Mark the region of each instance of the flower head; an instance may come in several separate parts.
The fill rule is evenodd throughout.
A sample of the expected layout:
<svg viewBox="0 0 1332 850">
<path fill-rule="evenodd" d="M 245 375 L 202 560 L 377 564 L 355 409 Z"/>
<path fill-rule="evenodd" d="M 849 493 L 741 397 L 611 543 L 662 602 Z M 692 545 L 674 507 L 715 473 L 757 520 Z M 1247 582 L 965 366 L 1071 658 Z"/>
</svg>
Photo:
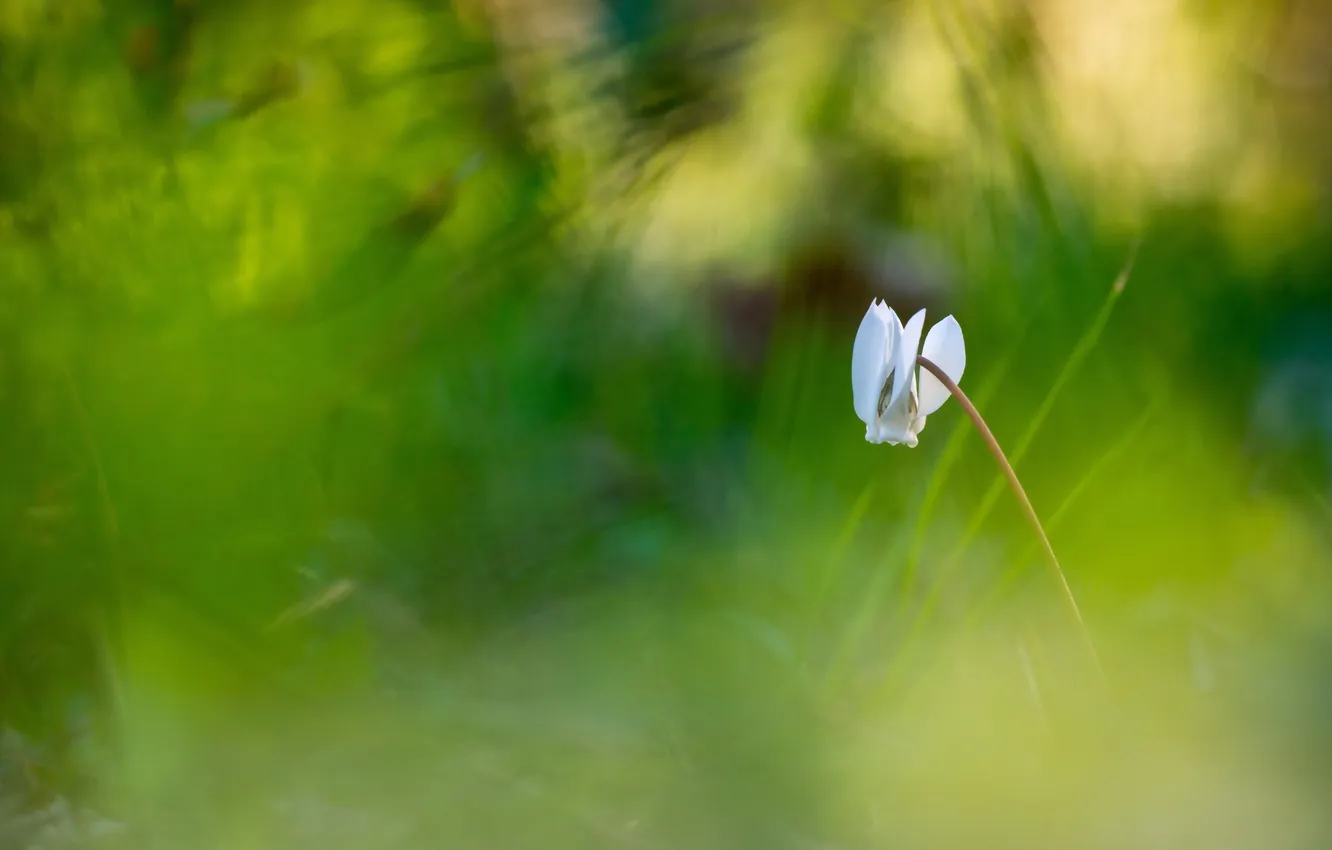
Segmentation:
<svg viewBox="0 0 1332 850">
<path fill-rule="evenodd" d="M 925 319 L 925 310 L 920 310 L 903 326 L 895 312 L 877 298 L 871 305 L 860 325 L 853 348 L 852 378 L 854 406 L 857 416 L 867 424 L 866 439 L 872 443 L 904 444 L 914 447 L 928 417 L 950 397 L 947 388 L 933 375 L 917 366 L 918 352 L 941 368 L 956 384 L 965 370 L 965 350 L 962 331 L 951 314 L 931 328 L 921 350 L 920 339 Z"/>
</svg>

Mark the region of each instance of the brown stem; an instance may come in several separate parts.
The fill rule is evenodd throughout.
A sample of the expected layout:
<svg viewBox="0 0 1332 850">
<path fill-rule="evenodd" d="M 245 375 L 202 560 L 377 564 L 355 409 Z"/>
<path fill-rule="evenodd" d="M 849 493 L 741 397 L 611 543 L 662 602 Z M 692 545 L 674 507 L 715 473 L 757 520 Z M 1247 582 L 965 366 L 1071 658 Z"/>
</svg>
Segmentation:
<svg viewBox="0 0 1332 850">
<path fill-rule="evenodd" d="M 1038 517 L 1015 472 L 996 439 L 979 412 L 960 388 L 939 366 L 923 356 L 917 356 L 917 363 L 939 380 L 964 409 L 985 441 L 1023 510 L 1027 519 L 1038 539 L 1061 589 L 1065 601 L 1082 634 L 1099 672 L 1101 667 L 1098 655 L 1066 577 Z"/>
</svg>

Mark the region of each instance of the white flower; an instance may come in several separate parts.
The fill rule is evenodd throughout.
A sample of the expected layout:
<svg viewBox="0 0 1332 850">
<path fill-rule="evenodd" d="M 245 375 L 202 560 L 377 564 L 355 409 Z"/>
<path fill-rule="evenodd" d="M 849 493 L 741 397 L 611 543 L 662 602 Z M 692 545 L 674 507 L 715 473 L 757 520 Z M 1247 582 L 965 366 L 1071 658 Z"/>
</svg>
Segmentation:
<svg viewBox="0 0 1332 850">
<path fill-rule="evenodd" d="M 854 406 L 857 415 L 867 425 L 866 438 L 871 443 L 905 444 L 913 448 L 928 416 L 949 398 L 950 392 L 936 377 L 918 366 L 916 359 L 918 350 L 956 383 L 961 379 L 965 366 L 965 349 L 961 328 L 951 314 L 932 327 L 920 350 L 920 339 L 926 312 L 920 309 L 903 327 L 895 312 L 876 298 L 862 321 L 853 346 L 852 378 Z"/>
</svg>

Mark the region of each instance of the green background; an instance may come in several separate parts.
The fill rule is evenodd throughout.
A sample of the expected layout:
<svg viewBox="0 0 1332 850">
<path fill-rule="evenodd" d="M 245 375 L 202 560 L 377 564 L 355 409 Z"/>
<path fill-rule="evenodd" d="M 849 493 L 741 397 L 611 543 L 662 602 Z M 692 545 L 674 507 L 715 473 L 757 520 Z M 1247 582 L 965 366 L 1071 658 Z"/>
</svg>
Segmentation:
<svg viewBox="0 0 1332 850">
<path fill-rule="evenodd" d="M 0 730 L 0 846 L 196 847 L 1306 847 L 1332 835 L 1329 819 L 1332 460 L 1332 131 L 1326 14 L 1313 4 L 721 2 L 194 2 L 0 2 Z M 1063 563 L 1105 672 L 1101 679 L 991 458 L 955 402 L 934 413 L 917 449 L 866 444 L 847 381 L 853 333 L 872 298 L 960 320 L 969 350 L 963 385 L 1011 457 Z"/>
</svg>

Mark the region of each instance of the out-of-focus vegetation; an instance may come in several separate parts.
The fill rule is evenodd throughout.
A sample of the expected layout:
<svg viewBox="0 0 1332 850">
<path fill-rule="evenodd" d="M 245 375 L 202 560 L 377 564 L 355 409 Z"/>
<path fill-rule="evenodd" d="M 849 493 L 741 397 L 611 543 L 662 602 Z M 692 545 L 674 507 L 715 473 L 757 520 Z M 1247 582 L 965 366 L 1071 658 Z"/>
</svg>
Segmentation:
<svg viewBox="0 0 1332 850">
<path fill-rule="evenodd" d="M 248 0 L 2 0 L 0 31 L 0 846 L 166 848 L 632 847 L 641 848 L 1305 848 L 1332 842 L 1332 538 L 1332 19 L 1320 3 L 861 2 L 539 0 Z M 871 299 L 958 316 L 970 349 L 964 385 L 1010 454 L 1066 568 L 1106 670 L 1099 681 L 990 459 L 955 403 L 934 414 L 916 450 L 866 444 L 847 382 L 854 330 Z"/>
</svg>

